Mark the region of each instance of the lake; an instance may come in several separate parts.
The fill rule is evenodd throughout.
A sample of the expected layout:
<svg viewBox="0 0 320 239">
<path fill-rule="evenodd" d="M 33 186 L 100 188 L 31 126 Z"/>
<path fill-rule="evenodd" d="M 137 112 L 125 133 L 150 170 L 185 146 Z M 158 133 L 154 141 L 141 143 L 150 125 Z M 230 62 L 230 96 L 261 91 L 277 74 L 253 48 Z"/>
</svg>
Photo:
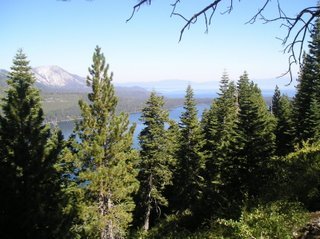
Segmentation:
<svg viewBox="0 0 320 239">
<path fill-rule="evenodd" d="M 138 136 L 141 131 L 144 127 L 143 123 L 139 120 L 141 116 L 141 113 L 133 113 L 129 115 L 129 119 L 131 123 L 136 123 L 136 128 L 134 134 L 134 141 L 133 146 L 138 149 Z M 67 139 L 72 133 L 74 126 L 74 122 L 76 121 L 61 121 L 63 122 L 58 122 L 58 125 L 60 129 L 61 129 L 65 139 Z M 182 112 L 183 112 L 183 106 L 180 106 L 169 111 L 169 118 L 178 122 Z M 198 114 L 198 118 L 200 119 L 202 114 L 204 110 L 209 108 L 211 106 L 207 104 L 198 104 L 197 106 Z"/>
</svg>

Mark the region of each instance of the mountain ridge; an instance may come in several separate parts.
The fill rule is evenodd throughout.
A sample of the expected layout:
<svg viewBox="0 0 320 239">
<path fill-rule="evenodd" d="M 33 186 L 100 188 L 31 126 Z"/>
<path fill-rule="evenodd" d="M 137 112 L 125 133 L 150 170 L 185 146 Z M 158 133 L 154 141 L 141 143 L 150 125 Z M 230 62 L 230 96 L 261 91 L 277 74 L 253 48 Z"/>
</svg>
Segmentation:
<svg viewBox="0 0 320 239">
<path fill-rule="evenodd" d="M 56 65 L 52 65 L 50 66 L 39 66 L 31 69 L 31 71 L 35 77 L 36 81 L 35 86 L 45 93 L 88 93 L 90 90 L 86 83 L 86 78 L 75 74 L 73 74 Z M 117 92 L 119 96 L 124 97 L 133 97 L 132 93 L 134 92 L 136 97 L 140 98 L 144 98 L 148 97 L 148 91 L 141 87 L 137 86 L 115 86 Z M 9 71 L 4 69 L 0 69 L 0 86 L 5 88 L 7 85 L 6 81 Z"/>
<path fill-rule="evenodd" d="M 51 65 L 53 66 L 41 66 L 33 68 L 32 71 L 35 75 L 37 84 L 42 85 L 47 87 L 60 88 L 71 89 L 80 90 L 84 90 L 87 88 L 86 83 L 86 79 L 83 77 L 73 74 L 72 74 L 60 67 L 55 65 Z"/>
<path fill-rule="evenodd" d="M 114 82 L 115 87 L 125 91 L 129 89 L 135 90 L 139 92 L 146 91 L 148 92 L 153 90 L 165 96 L 173 98 L 184 98 L 185 90 L 189 84 L 192 86 L 196 97 L 203 98 L 212 97 L 210 98 L 216 97 L 219 87 L 219 81 L 199 82 L 187 80 L 172 79 L 168 79 L 164 80 L 145 82 L 134 82 L 120 83 Z M 31 69 L 36 79 L 36 86 L 44 92 L 65 92 L 87 93 L 91 90 L 86 84 L 86 78 L 69 72 L 57 65 L 53 65 L 49 66 L 39 66 Z M 280 86 L 281 91 L 289 96 L 293 96 L 295 92 L 294 84 L 292 83 L 289 87 L 285 87 L 290 81 L 284 78 L 279 79 L 264 79 L 252 80 L 257 83 L 263 94 L 268 96 L 272 95 L 276 85 Z M 5 86 L 5 82 L 4 78 L 8 71 L 0 69 L 0 86 Z M 131 93 L 123 93 L 122 96 L 127 96 Z"/>
<path fill-rule="evenodd" d="M 36 80 L 35 84 L 37 88 L 38 88 L 42 91 L 47 92 L 82 92 L 84 93 L 90 91 L 89 87 L 87 87 L 86 82 L 86 78 L 70 73 L 62 68 L 53 64 L 52 66 L 41 66 L 30 69 Z M 6 82 L 9 71 L 4 69 L 0 69 L 0 86 L 4 87 L 7 85 Z"/>
</svg>

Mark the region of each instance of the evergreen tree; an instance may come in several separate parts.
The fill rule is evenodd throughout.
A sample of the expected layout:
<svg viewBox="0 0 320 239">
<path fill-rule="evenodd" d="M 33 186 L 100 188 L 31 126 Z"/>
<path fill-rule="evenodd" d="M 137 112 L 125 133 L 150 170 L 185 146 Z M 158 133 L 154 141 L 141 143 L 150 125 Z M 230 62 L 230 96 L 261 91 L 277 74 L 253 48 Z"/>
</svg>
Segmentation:
<svg viewBox="0 0 320 239">
<path fill-rule="evenodd" d="M 275 135 L 276 139 L 275 141 L 276 149 L 275 151 L 277 156 L 284 156 L 291 152 L 293 152 L 294 148 L 294 130 L 292 118 L 292 105 L 288 97 L 280 94 L 281 93 L 277 85 L 273 96 L 272 103 L 272 112 L 276 119 Z"/>
<path fill-rule="evenodd" d="M 179 144 L 179 148 L 177 154 L 177 164 L 174 176 L 174 184 L 175 198 L 172 203 L 174 208 L 181 212 L 187 209 L 193 209 L 193 207 L 198 204 L 202 194 L 202 191 L 203 178 L 201 176 L 201 172 L 204 167 L 204 156 L 201 151 L 204 143 L 203 137 L 197 115 L 197 111 L 192 89 L 190 85 L 187 87 L 184 105 L 184 111 L 180 117 L 180 121 L 179 125 L 180 129 Z"/>
<path fill-rule="evenodd" d="M 138 178 L 140 182 L 140 189 L 138 195 L 138 202 L 143 212 L 143 228 L 146 232 L 150 226 L 150 221 L 152 210 L 157 214 L 160 206 L 167 206 L 168 202 L 164 195 L 164 191 L 167 185 L 172 184 L 172 170 L 171 172 L 173 161 L 172 150 L 169 134 L 166 128 L 169 121 L 167 111 L 163 109 L 164 103 L 163 97 L 157 96 L 155 92 L 152 92 L 142 111 L 141 120 L 146 127 L 140 132 L 139 139 L 141 148 L 140 153 L 139 175 Z"/>
<path fill-rule="evenodd" d="M 229 208 L 232 203 L 230 199 L 225 196 L 223 190 L 223 182 L 221 177 L 225 177 L 228 173 L 228 166 L 233 148 L 235 136 L 235 131 L 237 116 L 237 107 L 236 88 L 233 82 L 229 82 L 228 74 L 224 73 L 220 82 L 220 92 L 218 93 L 219 97 L 214 100 L 208 112 L 204 116 L 202 121 L 203 129 L 206 141 L 204 146 L 206 157 L 205 183 L 206 181 L 204 196 L 204 211 L 211 214 L 210 217 L 215 216 L 220 213 L 231 213 L 229 212 L 225 212 L 225 208 Z"/>
<path fill-rule="evenodd" d="M 280 106 L 281 93 L 279 88 L 278 85 L 276 85 L 275 90 L 273 95 L 272 100 L 271 110 L 273 114 L 276 117 L 281 114 L 279 112 L 280 107 L 279 104 Z"/>
<path fill-rule="evenodd" d="M 59 153 L 62 149 L 62 137 L 60 131 L 56 134 L 52 134 L 48 125 L 44 125 L 44 117 L 40 102 L 40 97 L 39 92 L 34 86 L 35 79 L 31 72 L 31 68 L 25 54 L 19 49 L 13 61 L 13 64 L 7 82 L 9 87 L 6 93 L 6 97 L 2 99 L 2 114 L 0 117 L 0 172 L 1 176 L 0 187 L 0 238 L 65 238 L 69 236 L 68 231 L 68 216 L 63 214 L 63 210 L 65 199 L 62 189 L 63 178 L 61 173 L 57 170 Z"/>
<path fill-rule="evenodd" d="M 92 87 L 92 92 L 88 94 L 89 104 L 83 101 L 79 101 L 82 117 L 81 121 L 77 125 L 75 131 L 75 138 L 78 140 L 74 144 L 72 151 L 75 152 L 75 157 L 79 165 L 77 172 L 78 189 L 82 198 L 81 207 L 81 218 L 83 222 L 82 228 L 88 238 L 97 238 L 106 239 L 119 238 L 125 235 L 127 227 L 132 220 L 131 212 L 134 208 L 134 203 L 131 194 L 137 190 L 138 184 L 136 177 L 136 170 L 134 166 L 136 157 L 136 153 L 131 149 L 134 126 L 129 127 L 128 115 L 122 113 L 118 115 L 115 113 L 117 101 L 112 83 L 111 84 L 113 73 L 109 74 L 109 65 L 105 65 L 105 58 L 99 47 L 97 46 L 93 55 L 93 63 L 89 70 L 89 75 L 87 78 L 87 84 Z"/>
<path fill-rule="evenodd" d="M 319 128 L 320 123 L 318 120 L 314 121 L 317 117 L 313 115 L 315 112 L 315 107 L 312 108 L 312 104 L 316 105 L 320 103 L 320 32 L 319 34 L 320 26 L 320 22 L 319 17 L 316 22 L 312 31 L 311 38 L 312 39 L 309 45 L 309 53 L 304 55 L 303 62 L 298 80 L 297 91 L 294 101 L 294 118 L 296 133 L 297 142 L 309 140 L 314 141 L 319 135 L 316 129 Z"/>
<path fill-rule="evenodd" d="M 268 110 L 260 91 L 256 85 L 249 81 L 246 71 L 240 78 L 238 85 L 238 95 L 239 109 L 237 127 L 237 136 L 234 150 L 234 154 L 231 167 L 233 168 L 233 175 L 231 175 L 231 183 L 233 194 L 239 194 L 239 205 L 241 205 L 241 201 L 248 199 L 255 199 L 263 194 L 263 190 L 267 185 L 271 175 L 269 170 L 270 166 L 270 161 L 274 153 L 274 136 L 273 132 L 274 128 L 274 119 Z"/>
</svg>

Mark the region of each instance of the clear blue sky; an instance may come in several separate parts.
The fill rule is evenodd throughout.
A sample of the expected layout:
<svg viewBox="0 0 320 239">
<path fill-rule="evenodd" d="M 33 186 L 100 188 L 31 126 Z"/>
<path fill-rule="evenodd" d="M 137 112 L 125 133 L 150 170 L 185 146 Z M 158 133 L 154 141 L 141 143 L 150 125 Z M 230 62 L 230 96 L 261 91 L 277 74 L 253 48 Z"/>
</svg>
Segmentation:
<svg viewBox="0 0 320 239">
<path fill-rule="evenodd" d="M 71 0 L 66 2 L 57 0 L 0 0 L 1 7 L 0 22 L 1 35 L 0 40 L 0 68 L 9 69 L 12 63 L 12 59 L 18 48 L 22 48 L 31 62 L 32 67 L 47 65 L 58 65 L 72 73 L 85 76 L 90 65 L 93 51 L 96 45 L 101 46 L 113 72 L 115 82 L 151 81 L 170 79 L 177 79 L 193 81 L 210 81 L 219 80 L 225 68 L 232 79 L 236 80 L 246 69 L 251 79 L 268 79 L 275 78 L 287 70 L 287 55 L 283 55 L 281 43 L 276 37 L 283 37 L 286 33 L 284 28 L 280 28 L 279 23 L 265 24 L 258 22 L 254 24 L 245 24 L 263 4 L 265 0 L 235 1 L 234 11 L 229 15 L 219 15 L 225 8 L 218 9 L 208 34 L 204 34 L 205 26 L 202 18 L 184 34 L 182 41 L 178 43 L 180 30 L 184 23 L 182 19 L 170 16 L 172 0 L 154 0 L 152 5 L 141 8 L 130 22 L 126 23 L 126 19 L 131 15 L 132 7 L 138 1 L 132 0 L 94 0 L 90 1 L 82 0 Z M 295 14 L 303 7 L 316 4 L 317 0 L 282 0 L 284 9 L 290 14 Z M 184 0 L 179 6 L 178 10 L 188 16 L 211 1 L 205 0 Z M 276 12 L 276 1 L 272 1 L 269 7 L 269 16 Z"/>
</svg>

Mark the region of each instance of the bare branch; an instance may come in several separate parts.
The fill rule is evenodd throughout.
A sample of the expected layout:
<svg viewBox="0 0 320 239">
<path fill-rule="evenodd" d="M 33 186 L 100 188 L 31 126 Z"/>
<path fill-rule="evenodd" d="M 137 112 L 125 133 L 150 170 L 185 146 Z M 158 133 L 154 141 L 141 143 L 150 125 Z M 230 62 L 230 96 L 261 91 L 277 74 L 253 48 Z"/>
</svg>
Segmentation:
<svg viewBox="0 0 320 239">
<path fill-rule="evenodd" d="M 289 73 L 290 75 L 290 84 L 292 81 L 292 65 L 297 64 L 301 65 L 303 50 L 306 39 L 307 33 L 311 33 L 314 19 L 319 16 L 320 10 L 319 6 L 315 7 L 310 7 L 303 9 L 294 17 L 289 17 L 285 14 L 280 5 L 278 0 L 278 9 L 279 17 L 271 19 L 267 19 L 266 17 L 262 16 L 262 20 L 266 23 L 278 21 L 281 21 L 285 22 L 280 25 L 287 28 L 287 33 L 283 39 L 281 39 L 284 48 L 283 52 L 289 54 L 288 63 L 289 64 L 288 71 L 280 76 L 283 76 Z M 298 54 L 296 53 L 296 49 L 298 49 Z"/>
<path fill-rule="evenodd" d="M 221 13 L 222 15 L 226 14 L 230 14 L 232 12 L 233 8 L 233 0 L 230 0 L 230 3 L 228 8 L 227 6 L 227 10 Z"/>
<path fill-rule="evenodd" d="M 131 15 L 126 21 L 126 22 L 130 21 L 133 17 L 136 11 L 137 12 L 143 4 L 149 4 L 149 5 L 151 4 L 151 0 L 140 0 L 140 2 L 136 4 L 133 8 L 132 14 Z"/>
<path fill-rule="evenodd" d="M 180 32 L 179 43 L 182 39 L 183 34 L 185 30 L 185 29 L 190 27 L 198 18 L 199 16 L 204 15 L 206 18 L 206 12 L 210 10 L 211 8 L 212 12 L 209 19 L 210 19 L 209 21 L 207 20 L 205 21 L 206 27 L 206 29 L 208 29 L 208 25 L 211 24 L 212 15 L 214 14 L 216 9 L 218 5 L 222 0 L 215 0 L 215 1 L 204 8 L 192 16 L 191 18 L 187 19 L 184 16 L 183 19 L 186 20 L 186 24 L 183 27 Z M 181 16 L 181 14 L 178 14 L 174 12 L 173 15 L 176 15 Z"/>
<path fill-rule="evenodd" d="M 307 34 L 311 32 L 314 26 L 314 21 L 316 17 L 319 17 L 320 13 L 320 5 L 303 8 L 296 16 L 287 16 L 280 4 L 280 0 L 277 0 L 277 17 L 273 18 L 269 18 L 264 15 L 265 11 L 271 0 L 264 0 L 261 8 L 259 8 L 255 15 L 245 23 L 253 24 L 259 19 L 265 24 L 272 22 L 281 22 L 280 27 L 286 28 L 286 35 L 281 39 L 283 47 L 283 51 L 285 54 L 289 54 L 288 61 L 288 71 L 281 76 L 289 74 L 292 82 L 292 64 L 301 64 L 303 50 Z M 185 30 L 190 28 L 192 24 L 195 24 L 200 16 L 204 16 L 205 32 L 207 33 L 212 22 L 213 17 L 220 3 L 225 2 L 229 2 L 227 9 L 220 14 L 232 13 L 234 0 L 211 0 L 213 1 L 189 18 L 176 11 L 178 6 L 183 0 L 173 0 L 172 9 L 170 16 L 177 16 L 183 19 L 185 23 L 180 31 L 179 42 L 181 41 Z M 129 21 L 139 9 L 142 4 L 151 4 L 152 0 L 139 0 L 139 3 L 134 6 L 132 14 L 127 21 Z"/>
<path fill-rule="evenodd" d="M 190 20 L 184 17 L 184 16 L 179 13 L 174 12 L 174 13 L 171 14 L 173 15 L 178 16 L 182 18 L 182 19 L 186 21 Z"/>
<path fill-rule="evenodd" d="M 176 0 L 175 3 L 171 4 L 172 8 L 173 7 L 170 17 L 173 17 L 171 16 L 176 15 L 174 14 L 178 3 L 180 3 L 180 0 Z"/>
<path fill-rule="evenodd" d="M 208 20 L 206 12 L 204 13 L 205 23 L 206 29 L 205 33 L 208 33 Z"/>
<path fill-rule="evenodd" d="M 259 9 L 257 13 L 247 22 L 246 23 L 246 24 L 250 23 L 251 24 L 255 23 L 258 17 L 262 15 L 262 13 L 270 2 L 272 0 L 266 0 L 266 1 L 261 9 Z"/>
</svg>

